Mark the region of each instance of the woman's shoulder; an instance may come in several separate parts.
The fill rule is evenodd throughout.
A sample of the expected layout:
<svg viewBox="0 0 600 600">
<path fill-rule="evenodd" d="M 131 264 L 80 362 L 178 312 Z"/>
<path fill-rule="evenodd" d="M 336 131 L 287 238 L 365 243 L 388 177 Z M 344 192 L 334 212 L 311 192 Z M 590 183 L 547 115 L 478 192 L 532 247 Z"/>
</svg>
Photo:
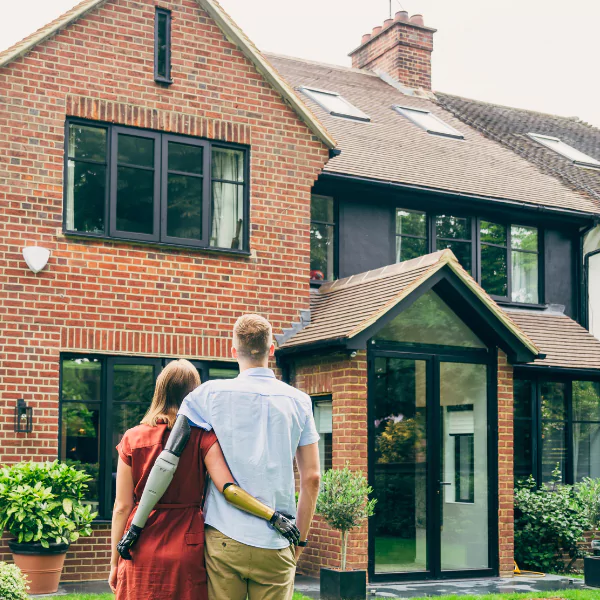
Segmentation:
<svg viewBox="0 0 600 600">
<path fill-rule="evenodd" d="M 140 424 L 126 431 L 123 438 L 132 449 L 142 447 L 156 445 L 162 441 L 166 428 L 167 428 L 165 424 L 159 424 L 155 426 L 151 426 L 144 424 Z"/>
</svg>

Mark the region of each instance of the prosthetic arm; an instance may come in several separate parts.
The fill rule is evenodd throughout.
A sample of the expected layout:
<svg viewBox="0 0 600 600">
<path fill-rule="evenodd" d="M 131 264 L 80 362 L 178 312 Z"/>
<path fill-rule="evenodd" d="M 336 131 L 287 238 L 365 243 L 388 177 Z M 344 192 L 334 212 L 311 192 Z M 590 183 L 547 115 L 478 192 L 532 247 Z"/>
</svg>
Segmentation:
<svg viewBox="0 0 600 600">
<path fill-rule="evenodd" d="M 191 428 L 187 417 L 179 414 L 164 449 L 157 459 L 151 470 L 135 515 L 129 528 L 124 534 L 117 546 L 118 551 L 122 558 L 131 560 L 130 550 L 138 540 L 151 512 L 169 487 L 179 463 L 179 459 L 189 440 L 191 433 Z M 277 511 L 265 505 L 233 483 L 228 483 L 224 485 L 223 494 L 228 502 L 239 509 L 266 520 L 284 537 L 293 544 L 297 544 L 300 537 L 299 531 L 293 523 L 292 516 Z"/>
</svg>

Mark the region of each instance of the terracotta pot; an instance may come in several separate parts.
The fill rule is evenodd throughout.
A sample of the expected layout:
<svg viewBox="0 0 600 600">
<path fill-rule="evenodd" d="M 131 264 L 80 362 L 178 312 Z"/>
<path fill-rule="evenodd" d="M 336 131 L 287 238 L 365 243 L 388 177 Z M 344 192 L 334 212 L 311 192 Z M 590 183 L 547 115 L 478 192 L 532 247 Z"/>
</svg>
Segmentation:
<svg viewBox="0 0 600 600">
<path fill-rule="evenodd" d="M 24 543 L 20 544 L 13 540 L 8 543 L 13 555 L 14 562 L 29 580 L 30 594 L 47 594 L 57 592 L 68 546 L 67 544 L 51 544 L 47 550 L 39 543 Z"/>
</svg>

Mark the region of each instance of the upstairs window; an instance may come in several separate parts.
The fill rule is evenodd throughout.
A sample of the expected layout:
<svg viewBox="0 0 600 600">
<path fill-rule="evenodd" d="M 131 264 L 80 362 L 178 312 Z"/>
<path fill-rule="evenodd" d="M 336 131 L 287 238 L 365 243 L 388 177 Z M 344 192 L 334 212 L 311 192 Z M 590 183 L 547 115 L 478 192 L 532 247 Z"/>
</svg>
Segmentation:
<svg viewBox="0 0 600 600">
<path fill-rule="evenodd" d="M 398 106 L 393 107 L 397 112 L 411 121 L 415 124 L 431 134 L 460 139 L 464 139 L 464 135 L 457 130 L 447 124 L 431 112 L 426 110 L 414 108 Z"/>
<path fill-rule="evenodd" d="M 537 228 L 514 225 L 511 228 L 511 260 L 512 264 L 511 297 L 512 302 L 527 303 L 539 303 L 539 259 L 538 232 Z"/>
<path fill-rule="evenodd" d="M 155 15 L 154 65 L 154 78 L 156 82 L 172 84 L 171 73 L 171 11 L 157 7 Z"/>
<path fill-rule="evenodd" d="M 600 162 L 567 144 L 558 138 L 534 133 L 527 134 L 534 140 L 552 150 L 560 154 L 570 160 L 575 164 L 581 166 L 593 168 L 600 168 Z"/>
<path fill-rule="evenodd" d="M 349 102 L 336 92 L 331 92 L 317 89 L 302 87 L 301 91 L 318 104 L 331 115 L 366 122 L 370 121 L 370 117 Z"/>
<path fill-rule="evenodd" d="M 311 199 L 311 227 L 310 231 L 311 239 L 310 278 L 314 282 L 323 281 L 332 281 L 335 277 L 335 229 L 336 225 L 335 212 L 335 203 L 333 198 L 329 197 L 313 195 Z"/>
<path fill-rule="evenodd" d="M 427 223 L 426 213 L 403 209 L 396 209 L 396 262 L 402 262 L 425 255 L 428 250 Z"/>
<path fill-rule="evenodd" d="M 65 200 L 65 230 L 71 233 L 189 246 L 241 250 L 247 250 L 248 219 L 246 150 L 194 138 L 115 126 L 68 122 L 67 178 Z"/>
<path fill-rule="evenodd" d="M 447 215 L 438 215 L 436 218 L 436 250 L 450 249 L 454 254 L 465 269 L 472 274 L 473 258 L 473 239 L 472 224 L 473 220 L 469 217 L 459 217 Z"/>
</svg>

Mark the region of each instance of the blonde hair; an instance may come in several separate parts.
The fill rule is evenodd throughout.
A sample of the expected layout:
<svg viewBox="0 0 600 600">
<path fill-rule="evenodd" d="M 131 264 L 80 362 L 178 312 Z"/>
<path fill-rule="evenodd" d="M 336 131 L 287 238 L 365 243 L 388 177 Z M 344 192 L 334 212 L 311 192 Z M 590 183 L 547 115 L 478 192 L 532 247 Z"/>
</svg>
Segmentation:
<svg viewBox="0 0 600 600">
<path fill-rule="evenodd" d="M 184 398 L 200 384 L 200 378 L 196 369 L 189 361 L 181 359 L 169 363 L 158 376 L 154 394 L 151 405 L 141 422 L 152 427 L 156 426 L 159 420 L 165 420 L 169 428 L 173 427 L 181 404 Z"/>
<path fill-rule="evenodd" d="M 247 314 L 239 317 L 234 326 L 233 333 L 233 345 L 239 355 L 253 362 L 258 362 L 267 356 L 272 343 L 272 327 L 268 320 L 261 316 L 256 314 Z"/>
</svg>

